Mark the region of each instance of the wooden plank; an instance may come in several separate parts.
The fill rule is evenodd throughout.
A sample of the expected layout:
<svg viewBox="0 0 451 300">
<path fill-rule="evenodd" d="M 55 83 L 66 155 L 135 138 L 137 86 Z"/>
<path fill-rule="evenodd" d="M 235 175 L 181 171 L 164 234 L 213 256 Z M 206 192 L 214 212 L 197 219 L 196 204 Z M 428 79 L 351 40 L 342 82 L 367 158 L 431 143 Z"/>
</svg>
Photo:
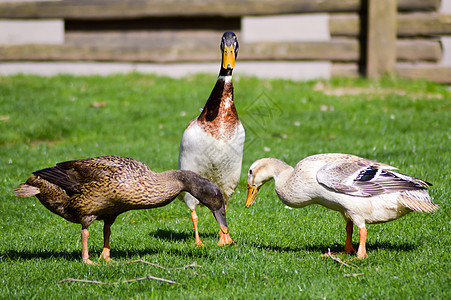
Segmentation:
<svg viewBox="0 0 451 300">
<path fill-rule="evenodd" d="M 441 0 L 397 0 L 397 3 L 398 11 L 416 11 L 420 10 L 427 11 L 436 11 L 440 8 L 440 4 Z"/>
<path fill-rule="evenodd" d="M 385 74 L 392 74 L 393 72 L 396 61 L 396 24 L 397 11 L 396 0 L 369 0 L 368 9 L 368 28 L 366 44 L 366 74 L 369 78 L 376 79 Z"/>
<path fill-rule="evenodd" d="M 172 62 L 217 61 L 219 58 L 218 33 L 199 32 L 193 33 L 188 40 L 185 32 L 172 32 L 167 34 L 160 32 L 132 32 L 128 33 L 116 32 L 108 32 L 86 33 L 77 32 L 68 34 L 64 45 L 30 45 L 0 46 L 0 61 L 33 61 L 37 60 L 66 61 L 125 61 L 148 62 Z M 274 42 L 256 43 L 240 43 L 239 60 L 255 61 L 260 60 L 326 60 L 346 62 L 355 62 L 360 60 L 360 46 L 357 39 L 333 39 L 332 41 L 320 42 L 304 42 L 278 43 Z M 422 61 L 439 61 L 442 56 L 442 50 L 439 41 L 421 40 L 400 40 L 396 44 L 398 60 L 415 62 Z"/>
<path fill-rule="evenodd" d="M 395 75 L 405 78 L 415 80 L 423 79 L 429 81 L 447 84 L 451 84 L 451 67 L 447 66 L 443 66 L 435 64 L 423 64 L 419 65 L 397 65 L 395 68 Z"/>
<path fill-rule="evenodd" d="M 451 35 L 451 15 L 443 15 L 436 13 L 417 13 L 413 14 L 398 14 L 398 36 L 423 36 L 446 35 Z"/>
<path fill-rule="evenodd" d="M 349 61 L 355 61 L 359 59 L 359 44 L 357 40 L 332 40 L 330 41 L 308 42 L 263 42 L 243 44 L 240 48 L 240 59 L 247 60 L 326 60 Z"/>
<path fill-rule="evenodd" d="M 250 0 L 230 0 L 226 1 L 204 0 L 158 0 L 136 1 L 106 1 L 98 0 L 88 1 L 69 0 L 65 1 L 55 2 L 50 1 L 38 2 L 0 3 L 0 18 L 53 18 L 76 19 L 134 18 L 168 16 L 231 16 L 277 14 L 305 12 L 333 10 L 339 11 L 358 10 L 359 0 L 344 0 L 339 2 L 332 0 L 319 1 L 297 0 L 281 0 L 277 1 L 269 0 L 254 1 Z"/>
<path fill-rule="evenodd" d="M 451 35 L 451 15 L 444 15 L 436 13 L 414 13 L 410 14 L 398 14 L 397 23 L 398 23 L 397 32 L 398 37 L 436 36 L 439 35 Z M 349 37 L 355 37 L 360 34 L 361 22 L 360 17 L 356 14 L 332 14 L 329 18 L 329 30 L 332 37 L 344 36 Z"/>
<path fill-rule="evenodd" d="M 360 35 L 361 27 L 361 17 L 357 14 L 329 14 L 329 32 L 332 37 L 338 37 L 342 36 L 347 37 L 356 37 Z M 366 18 L 362 21 L 367 22 Z"/>
<path fill-rule="evenodd" d="M 396 42 L 396 61 L 404 61 L 417 62 L 426 61 L 437 62 L 441 60 L 443 54 L 443 50 L 441 44 L 439 40 L 422 40 L 418 39 L 414 40 L 409 39 L 405 40 L 399 39 Z"/>
<path fill-rule="evenodd" d="M 173 47 L 181 47 L 185 46 L 189 49 L 201 48 L 214 50 L 219 53 L 220 39 L 224 31 L 208 30 L 151 30 L 143 31 L 139 30 L 137 31 L 68 31 L 65 35 L 65 43 L 74 46 L 81 45 L 100 46 L 105 45 L 113 47 L 122 47 L 126 45 L 129 47 L 139 47 L 148 49 L 157 48 L 169 49 Z M 241 34 L 241 31 L 235 31 L 239 38 Z"/>
<path fill-rule="evenodd" d="M 139 45 L 139 39 L 126 45 L 111 45 L 100 43 L 89 45 L 68 44 L 62 45 L 34 45 L 0 46 L 0 61 L 10 61 L 14 60 L 25 61 L 41 60 L 64 61 L 75 61 L 79 60 L 100 61 L 171 62 L 217 61 L 220 56 L 217 40 L 214 46 L 200 45 L 196 43 L 182 43 L 166 47 L 167 41 L 156 44 L 146 44 Z M 359 54 L 359 45 L 357 40 L 346 41 L 291 43 L 262 43 L 248 44 L 240 43 L 239 60 L 325 60 L 336 59 L 346 61 L 357 61 Z"/>
<path fill-rule="evenodd" d="M 186 47 L 176 47 L 168 48 L 156 47 L 152 48 L 128 46 L 116 47 L 105 45 L 83 45 L 77 46 L 66 44 L 64 45 L 53 45 L 49 46 L 43 45 L 9 46 L 0 47 L 0 61 L 107 61 L 150 62 L 158 62 L 162 63 L 175 62 L 215 61 L 220 56 L 219 51 L 212 51 L 209 49 Z"/>
<path fill-rule="evenodd" d="M 106 1 L 102 0 L 66 0 L 64 1 L 12 2 L 0 2 L 0 18 L 50 18 L 73 19 L 124 19 L 150 17 L 181 16 L 223 16 L 228 17 L 252 15 L 288 14 L 299 13 L 326 12 L 355 12 L 361 10 L 361 0 L 324 0 L 320 1 L 302 0 L 230 0 L 226 1 L 206 0 L 125 0 L 121 1 L 117 0 Z M 418 10 L 437 10 L 440 4 L 440 0 L 399 0 L 399 9 L 403 11 Z"/>
</svg>

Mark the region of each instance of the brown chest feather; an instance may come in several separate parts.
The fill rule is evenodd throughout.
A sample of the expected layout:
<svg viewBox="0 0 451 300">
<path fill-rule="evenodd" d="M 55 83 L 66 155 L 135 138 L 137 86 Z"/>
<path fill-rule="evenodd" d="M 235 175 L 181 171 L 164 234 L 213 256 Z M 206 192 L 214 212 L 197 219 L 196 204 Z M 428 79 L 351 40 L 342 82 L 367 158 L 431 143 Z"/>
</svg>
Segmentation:
<svg viewBox="0 0 451 300">
<path fill-rule="evenodd" d="M 226 82 L 222 79 L 218 79 L 218 80 L 201 114 L 198 116 L 197 121 L 200 127 L 208 133 L 217 139 L 230 139 L 236 131 L 236 127 L 240 125 L 240 121 L 233 101 L 233 86 L 232 82 Z"/>
</svg>

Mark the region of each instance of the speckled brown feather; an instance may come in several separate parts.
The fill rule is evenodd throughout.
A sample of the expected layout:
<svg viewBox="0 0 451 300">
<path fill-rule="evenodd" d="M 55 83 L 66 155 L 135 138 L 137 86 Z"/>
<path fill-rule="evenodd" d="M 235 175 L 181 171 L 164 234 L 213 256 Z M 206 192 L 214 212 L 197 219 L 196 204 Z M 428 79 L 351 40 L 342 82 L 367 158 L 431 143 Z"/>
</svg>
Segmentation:
<svg viewBox="0 0 451 300">
<path fill-rule="evenodd" d="M 34 172 L 27 181 L 13 190 L 17 196 L 26 197 L 35 195 L 47 209 L 72 222 L 81 224 L 82 256 L 83 263 L 94 264 L 89 258 L 88 243 L 89 234 L 88 229 L 89 225 L 96 220 L 104 220 L 104 244 L 101 257 L 110 262 L 110 249 L 109 242 L 111 231 L 111 226 L 118 215 L 129 210 L 153 208 L 169 204 L 182 190 L 190 193 L 211 210 L 217 221 L 225 240 L 230 240 L 225 213 L 225 201 L 222 191 L 217 185 L 193 172 L 185 170 L 173 170 L 160 173 L 155 173 L 144 164 L 140 162 L 129 158 L 114 156 L 106 156 L 81 160 L 69 161 L 60 163 L 53 167 Z"/>
<path fill-rule="evenodd" d="M 201 177 L 190 171 L 168 171 L 156 174 L 143 163 L 129 158 L 114 156 L 107 156 L 59 163 L 54 167 L 37 171 L 28 179 L 26 183 L 21 185 L 14 190 L 18 196 L 25 196 L 36 195 L 46 208 L 72 222 L 81 224 L 86 227 L 95 220 L 118 215 L 129 210 L 153 208 L 163 206 L 171 202 L 182 190 L 189 191 L 183 181 L 189 182 L 190 176 Z M 223 199 L 217 203 L 208 203 L 210 207 L 214 205 L 214 209 L 219 209 L 224 203 Z M 223 193 L 215 186 L 219 191 L 221 198 Z M 37 195 L 36 188 L 40 189 Z M 184 173 L 189 173 L 189 177 Z"/>
</svg>

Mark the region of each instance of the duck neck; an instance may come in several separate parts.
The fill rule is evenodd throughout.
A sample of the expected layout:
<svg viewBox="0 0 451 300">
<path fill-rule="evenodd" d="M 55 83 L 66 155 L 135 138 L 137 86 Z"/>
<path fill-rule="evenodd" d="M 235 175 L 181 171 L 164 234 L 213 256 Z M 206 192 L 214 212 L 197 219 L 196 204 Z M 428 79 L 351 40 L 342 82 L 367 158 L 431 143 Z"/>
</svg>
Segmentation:
<svg viewBox="0 0 451 300">
<path fill-rule="evenodd" d="M 181 190 L 178 192 L 186 191 L 184 192 L 188 192 L 191 194 L 196 194 L 196 189 L 195 178 L 199 177 L 200 176 L 191 171 L 185 170 L 171 170 L 173 171 L 168 171 L 166 172 L 171 172 L 173 177 L 175 178 L 175 182 L 177 183 L 177 187 Z"/>
<path fill-rule="evenodd" d="M 289 165 L 283 161 L 278 159 L 270 159 L 272 160 L 270 166 L 271 166 L 270 173 L 271 173 L 276 185 L 284 185 L 293 171 L 293 167 Z"/>
<path fill-rule="evenodd" d="M 292 179 L 293 175 L 294 168 L 293 167 L 278 159 L 274 159 L 271 163 L 273 178 L 275 182 L 275 190 L 278 196 L 283 203 L 289 206 L 293 206 L 291 202 L 292 198 L 292 194 L 290 183 L 290 179 Z"/>
<path fill-rule="evenodd" d="M 274 177 L 275 183 L 275 190 L 282 203 L 288 206 L 297 208 L 301 208 L 311 204 L 315 204 L 316 200 L 312 197 L 307 187 L 308 183 L 303 176 L 292 167 L 288 165 L 283 162 L 281 162 Z"/>
<path fill-rule="evenodd" d="M 179 183 L 180 191 L 184 191 L 189 193 L 197 199 L 204 205 L 211 210 L 216 210 L 220 209 L 224 204 L 220 201 L 216 201 L 211 199 L 212 193 L 216 192 L 212 189 L 216 188 L 218 194 L 215 194 L 216 196 L 220 193 L 223 200 L 223 197 L 220 189 L 214 184 L 207 179 L 190 170 L 176 170 L 172 171 L 177 182 Z"/>
<path fill-rule="evenodd" d="M 164 206 L 168 204 L 174 200 L 180 192 L 184 191 L 184 184 L 179 180 L 175 170 L 171 170 L 158 173 L 152 176 L 152 180 L 146 181 L 142 183 L 148 191 L 148 193 L 145 193 L 145 199 L 140 200 L 135 202 L 137 206 L 141 205 L 141 204 L 147 208 L 150 207 L 159 207 Z"/>
<path fill-rule="evenodd" d="M 232 74 L 224 76 L 220 74 L 214 87 L 209 97 L 201 114 L 199 115 L 198 120 L 201 122 L 211 122 L 215 121 L 219 122 L 223 121 L 238 120 L 238 117 L 236 109 L 234 105 L 234 92 L 232 80 Z"/>
<path fill-rule="evenodd" d="M 222 66 L 222 62 L 221 64 L 221 68 L 219 74 L 219 76 L 230 76 L 231 78 L 233 71 L 233 69 L 224 69 Z"/>
</svg>

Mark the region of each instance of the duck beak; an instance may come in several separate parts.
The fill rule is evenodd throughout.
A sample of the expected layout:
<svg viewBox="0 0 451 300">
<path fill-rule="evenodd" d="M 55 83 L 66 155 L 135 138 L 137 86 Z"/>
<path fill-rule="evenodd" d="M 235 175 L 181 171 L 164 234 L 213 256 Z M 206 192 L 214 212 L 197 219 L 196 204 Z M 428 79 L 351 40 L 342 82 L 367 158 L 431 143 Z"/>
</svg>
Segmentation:
<svg viewBox="0 0 451 300">
<path fill-rule="evenodd" d="M 223 69 L 234 69 L 235 65 L 235 50 L 232 44 L 229 48 L 225 44 L 223 55 L 223 63 L 222 65 Z"/>
<path fill-rule="evenodd" d="M 256 198 L 256 196 L 258 192 L 258 187 L 254 186 L 251 186 L 249 183 L 248 186 L 248 193 L 245 205 L 246 208 L 249 208 L 254 202 Z"/>
<path fill-rule="evenodd" d="M 228 234 L 228 228 L 227 224 L 225 211 L 224 208 L 222 208 L 220 209 L 212 212 L 221 230 L 224 234 Z"/>
</svg>

